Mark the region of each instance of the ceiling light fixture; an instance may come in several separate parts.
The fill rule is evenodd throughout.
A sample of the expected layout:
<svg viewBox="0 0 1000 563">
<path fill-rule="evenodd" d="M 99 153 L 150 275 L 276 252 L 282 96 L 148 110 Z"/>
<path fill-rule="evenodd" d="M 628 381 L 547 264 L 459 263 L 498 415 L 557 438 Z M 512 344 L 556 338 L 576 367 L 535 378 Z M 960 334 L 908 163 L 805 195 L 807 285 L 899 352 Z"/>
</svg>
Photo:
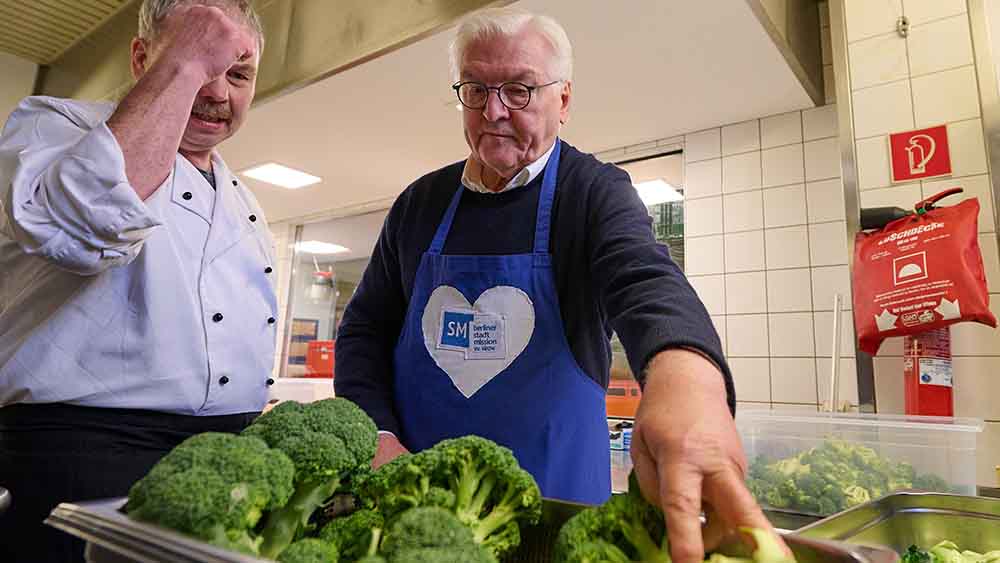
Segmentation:
<svg viewBox="0 0 1000 563">
<path fill-rule="evenodd" d="M 640 197 L 647 207 L 658 204 L 683 201 L 683 195 L 674 187 L 661 179 L 647 181 L 633 184 Z"/>
<path fill-rule="evenodd" d="M 349 249 L 340 245 L 313 240 L 303 241 L 296 244 L 296 249 L 300 252 L 315 254 L 337 254 L 349 252 Z"/>
<path fill-rule="evenodd" d="M 281 187 L 289 189 L 296 189 L 322 182 L 322 178 L 318 177 L 275 163 L 271 162 L 245 170 L 241 173 L 245 176 Z"/>
</svg>

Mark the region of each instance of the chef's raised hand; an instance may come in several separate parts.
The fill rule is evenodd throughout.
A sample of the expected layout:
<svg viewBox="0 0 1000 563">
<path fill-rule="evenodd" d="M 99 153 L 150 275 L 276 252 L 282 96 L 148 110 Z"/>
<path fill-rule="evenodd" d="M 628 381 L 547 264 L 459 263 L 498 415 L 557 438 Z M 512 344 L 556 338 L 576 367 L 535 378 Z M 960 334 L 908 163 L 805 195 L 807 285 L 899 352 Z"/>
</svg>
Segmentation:
<svg viewBox="0 0 1000 563">
<path fill-rule="evenodd" d="M 205 84 L 223 75 L 237 62 L 255 63 L 257 52 L 257 42 L 251 30 L 216 7 L 194 4 L 173 10 L 163 24 L 162 52 L 154 54 L 157 63 L 161 61 L 193 73 Z"/>
<path fill-rule="evenodd" d="M 631 448 L 635 474 L 646 499 L 662 507 L 664 511 L 673 561 L 677 563 L 694 563 L 703 561 L 705 551 L 717 547 L 722 538 L 743 526 L 774 530 L 744 484 L 746 461 L 736 428 L 727 405 L 723 378 L 714 364 L 694 352 L 683 350 L 669 350 L 660 353 L 649 363 L 642 399 L 637 413 Z M 703 528 L 699 518 L 704 509 L 709 523 Z"/>
</svg>

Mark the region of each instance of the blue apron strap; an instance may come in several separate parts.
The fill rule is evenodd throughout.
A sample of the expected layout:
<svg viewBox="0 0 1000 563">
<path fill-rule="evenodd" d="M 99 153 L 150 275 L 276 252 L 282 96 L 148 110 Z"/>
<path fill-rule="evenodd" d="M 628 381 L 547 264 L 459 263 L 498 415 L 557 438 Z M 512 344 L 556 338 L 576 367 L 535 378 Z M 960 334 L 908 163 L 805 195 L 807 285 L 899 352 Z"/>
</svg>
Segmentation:
<svg viewBox="0 0 1000 563">
<path fill-rule="evenodd" d="M 442 250 L 453 221 L 462 193 L 465 188 L 462 184 L 460 184 L 453 197 L 439 226 L 428 250 L 429 254 L 440 254 Z"/>
<path fill-rule="evenodd" d="M 537 212 L 536 228 L 534 240 L 534 253 L 548 254 L 549 250 L 549 243 L 551 224 L 551 219 L 561 146 L 561 140 L 557 137 L 552 151 L 545 168 Z"/>
</svg>

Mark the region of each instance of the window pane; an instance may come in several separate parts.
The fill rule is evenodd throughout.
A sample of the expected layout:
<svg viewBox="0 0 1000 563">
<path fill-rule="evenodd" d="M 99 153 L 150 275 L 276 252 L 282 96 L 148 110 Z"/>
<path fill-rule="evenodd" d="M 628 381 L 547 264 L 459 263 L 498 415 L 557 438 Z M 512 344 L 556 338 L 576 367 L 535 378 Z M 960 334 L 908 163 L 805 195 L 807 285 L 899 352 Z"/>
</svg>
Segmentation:
<svg viewBox="0 0 1000 563">
<path fill-rule="evenodd" d="M 283 375 L 295 377 L 332 377 L 335 370 L 334 351 L 338 328 L 345 309 L 363 275 L 387 212 L 383 211 L 304 225 L 296 247 L 292 277 L 291 312 L 289 338 L 287 344 L 287 362 Z"/>
<path fill-rule="evenodd" d="M 684 220 L 683 155 L 679 153 L 657 156 L 620 164 L 629 174 L 633 184 L 637 185 L 641 197 L 646 201 L 655 240 L 666 247 L 671 258 L 683 271 L 684 267 Z M 624 348 L 615 334 L 612 340 L 611 386 L 608 392 L 609 416 L 622 416 L 616 413 L 633 413 L 641 395 L 628 362 Z M 625 414 L 626 419 L 635 414 Z M 623 402 L 622 394 L 629 403 Z"/>
</svg>

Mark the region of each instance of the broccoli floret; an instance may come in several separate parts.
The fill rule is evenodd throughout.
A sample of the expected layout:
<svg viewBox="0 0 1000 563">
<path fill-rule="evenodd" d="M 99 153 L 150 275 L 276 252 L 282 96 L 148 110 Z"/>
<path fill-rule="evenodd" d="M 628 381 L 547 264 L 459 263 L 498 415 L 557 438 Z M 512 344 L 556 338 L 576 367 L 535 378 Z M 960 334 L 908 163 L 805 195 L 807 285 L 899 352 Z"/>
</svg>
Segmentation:
<svg viewBox="0 0 1000 563">
<path fill-rule="evenodd" d="M 472 531 L 457 518 L 454 513 L 446 509 L 437 507 L 419 507 L 404 511 L 390 527 L 381 545 L 381 554 L 386 557 L 393 563 L 465 563 L 494 563 L 497 561 L 489 551 L 475 542 Z"/>
<path fill-rule="evenodd" d="M 915 545 L 911 545 L 901 559 L 901 563 L 933 563 L 931 556 L 928 552 Z"/>
<path fill-rule="evenodd" d="M 466 526 L 450 511 L 436 507 L 418 507 L 403 512 L 389 528 L 381 544 L 381 553 L 391 558 L 400 550 L 429 547 L 444 547 L 474 544 L 473 532 Z"/>
<path fill-rule="evenodd" d="M 983 554 L 969 550 L 961 550 L 954 542 L 946 540 L 940 542 L 928 550 L 924 550 L 915 545 L 911 545 L 901 559 L 901 563 L 995 563 L 1000 561 L 1000 551 L 993 551 Z"/>
<path fill-rule="evenodd" d="M 454 512 L 463 523 L 472 529 L 476 542 L 487 546 L 497 558 L 517 548 L 520 539 L 519 533 L 515 534 L 511 526 L 529 525 L 537 523 L 541 514 L 541 494 L 533 477 L 519 466 L 511 451 L 487 439 L 475 435 L 441 441 L 432 450 L 436 462 L 435 483 L 444 482 L 455 495 Z"/>
<path fill-rule="evenodd" d="M 195 435 L 181 443 L 157 463 L 145 477 L 132 486 L 125 511 L 133 518 L 162 525 L 199 538 L 218 546 L 257 555 L 260 541 L 253 531 L 264 512 L 284 505 L 293 493 L 294 465 L 284 453 L 270 448 L 259 439 L 228 434 L 210 432 Z"/>
<path fill-rule="evenodd" d="M 905 462 L 896 464 L 891 470 L 888 481 L 888 491 L 895 491 L 913 488 L 913 484 L 916 477 L 916 472 L 913 466 Z"/>
<path fill-rule="evenodd" d="M 853 485 L 851 486 L 845 487 L 844 491 L 846 498 L 847 507 L 857 506 L 871 501 L 871 496 L 868 490 L 860 486 Z"/>
<path fill-rule="evenodd" d="M 409 549 L 398 552 L 395 557 L 390 559 L 390 563 L 497 563 L 496 558 L 487 550 L 476 544 L 456 547 L 430 547 Z"/>
<path fill-rule="evenodd" d="M 407 509 L 425 505 L 440 506 L 442 502 L 449 502 L 448 498 L 442 498 L 443 490 L 439 487 L 432 487 L 431 480 L 437 466 L 437 453 L 432 449 L 413 454 L 404 454 L 381 466 L 359 485 L 361 497 L 377 499 L 377 503 L 386 520 L 391 520 Z M 453 493 L 450 502 L 454 504 Z"/>
<path fill-rule="evenodd" d="M 920 474 L 913 479 L 913 488 L 918 490 L 930 492 L 947 492 L 951 490 L 947 482 L 939 476 L 932 474 Z"/>
<path fill-rule="evenodd" d="M 456 501 L 456 496 L 452 491 L 432 485 L 424 496 L 422 505 L 427 506 L 434 506 L 449 509 L 453 509 Z"/>
<path fill-rule="evenodd" d="M 337 546 L 342 558 L 353 561 L 362 557 L 368 553 L 372 538 L 372 530 L 381 529 L 384 524 L 382 516 L 379 512 L 372 510 L 359 510 L 349 515 L 333 519 L 320 531 L 319 537 L 323 540 Z"/>
<path fill-rule="evenodd" d="M 261 536 L 263 540 L 260 550 L 261 555 L 272 558 L 308 530 L 313 512 L 335 493 L 351 472 L 370 465 L 377 443 L 377 429 L 369 417 L 358 407 L 345 399 L 335 398 L 302 405 L 288 400 L 261 417 L 245 430 L 243 434 L 262 438 L 268 445 L 286 453 L 295 465 L 295 492 L 286 504 L 268 515 Z"/>
<path fill-rule="evenodd" d="M 541 494 L 532 476 L 521 468 L 510 450 L 482 437 L 467 436 L 443 441 L 431 448 L 415 454 L 401 456 L 377 469 L 361 487 L 361 496 L 375 499 L 386 521 L 391 523 L 400 513 L 416 507 L 440 507 L 450 509 L 473 533 L 474 539 L 498 557 L 515 549 L 520 544 L 520 526 L 537 523 L 541 512 Z"/>
<path fill-rule="evenodd" d="M 590 541 L 585 541 L 577 546 L 561 560 L 566 563 L 632 563 L 626 554 L 617 547 L 601 539 L 597 539 Z"/>
<path fill-rule="evenodd" d="M 305 538 L 297 541 L 291 544 L 281 552 L 277 560 L 281 563 L 336 563 L 339 557 L 339 553 L 336 546 L 321 540 L 313 538 Z"/>
<path fill-rule="evenodd" d="M 561 563 L 595 561 L 598 554 L 609 557 L 608 561 L 641 561 L 651 563 L 670 563 L 662 512 L 636 495 L 613 495 L 605 504 L 583 510 L 568 520 L 559 531 L 554 549 L 554 560 Z M 618 551 L 611 549 L 607 546 L 614 546 Z"/>
<path fill-rule="evenodd" d="M 559 563 L 628 563 L 638 561 L 646 563 L 671 563 L 662 513 L 637 495 L 615 495 L 603 505 L 584 510 L 567 521 L 559 532 L 554 549 L 554 562 Z M 753 541 L 752 555 L 748 557 L 719 554 L 713 554 L 706 560 L 710 563 L 795 563 L 795 559 L 787 555 L 772 535 L 762 530 L 741 528 Z"/>
</svg>

